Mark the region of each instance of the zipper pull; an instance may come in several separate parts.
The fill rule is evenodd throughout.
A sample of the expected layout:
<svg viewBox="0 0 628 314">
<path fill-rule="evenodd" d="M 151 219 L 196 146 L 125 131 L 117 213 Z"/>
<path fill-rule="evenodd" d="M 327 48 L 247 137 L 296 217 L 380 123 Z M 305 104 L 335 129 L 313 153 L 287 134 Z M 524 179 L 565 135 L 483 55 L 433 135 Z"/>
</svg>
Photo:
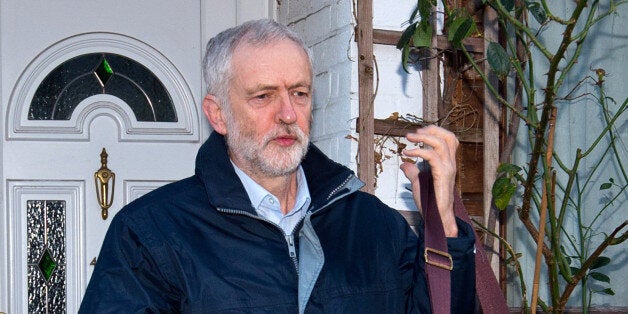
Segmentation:
<svg viewBox="0 0 628 314">
<path fill-rule="evenodd" d="M 286 235 L 286 239 L 288 244 L 289 253 L 290 257 L 296 261 L 297 256 L 296 255 L 296 250 L 294 242 L 294 238 L 293 235 Z"/>
</svg>

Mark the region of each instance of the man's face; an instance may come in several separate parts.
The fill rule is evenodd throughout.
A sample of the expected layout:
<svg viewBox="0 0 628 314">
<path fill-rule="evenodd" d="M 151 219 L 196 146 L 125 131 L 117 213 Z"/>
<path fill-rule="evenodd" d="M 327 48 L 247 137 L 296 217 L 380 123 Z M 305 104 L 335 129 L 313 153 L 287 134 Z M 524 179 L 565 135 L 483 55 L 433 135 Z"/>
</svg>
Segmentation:
<svg viewBox="0 0 628 314">
<path fill-rule="evenodd" d="M 296 170 L 307 150 L 309 139 L 309 130 L 311 118 L 311 72 L 307 56 L 298 45 L 287 39 L 259 47 L 244 44 L 237 48 L 232 59 L 232 79 L 230 83 L 229 95 L 230 109 L 225 111 L 225 121 L 227 125 L 227 143 L 234 163 L 244 170 L 268 177 L 287 175 Z"/>
</svg>

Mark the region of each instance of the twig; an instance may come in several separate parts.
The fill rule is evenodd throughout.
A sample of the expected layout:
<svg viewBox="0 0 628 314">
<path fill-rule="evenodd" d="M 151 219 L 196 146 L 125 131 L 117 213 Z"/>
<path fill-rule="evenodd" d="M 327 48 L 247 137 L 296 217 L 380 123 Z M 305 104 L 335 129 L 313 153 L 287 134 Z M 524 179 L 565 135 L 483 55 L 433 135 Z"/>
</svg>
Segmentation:
<svg viewBox="0 0 628 314">
<path fill-rule="evenodd" d="M 574 277 L 573 282 L 567 284 L 562 295 L 558 304 L 559 308 L 564 308 L 571 293 L 579 281 L 587 274 L 588 270 L 593 263 L 609 245 L 616 245 L 621 243 L 628 239 L 628 231 L 626 231 L 619 237 L 615 237 L 624 227 L 628 226 L 628 221 L 625 221 L 613 231 L 598 247 L 588 258 L 582 265 L 579 271 Z"/>
<path fill-rule="evenodd" d="M 534 312 L 536 310 L 539 286 L 539 281 L 542 259 L 542 249 L 544 244 L 546 220 L 547 220 L 548 194 L 548 190 L 553 190 L 553 186 L 555 183 L 555 179 L 552 179 L 550 183 L 552 186 L 548 187 L 548 181 L 544 182 L 541 205 L 541 210 L 539 222 L 539 233 L 537 239 L 537 249 L 535 262 L 535 266 L 531 304 L 531 308 Z M 556 107 L 553 107 L 549 120 L 549 129 L 547 149 L 545 157 L 547 167 L 551 166 L 554 139 L 556 116 L 557 111 Z"/>
</svg>

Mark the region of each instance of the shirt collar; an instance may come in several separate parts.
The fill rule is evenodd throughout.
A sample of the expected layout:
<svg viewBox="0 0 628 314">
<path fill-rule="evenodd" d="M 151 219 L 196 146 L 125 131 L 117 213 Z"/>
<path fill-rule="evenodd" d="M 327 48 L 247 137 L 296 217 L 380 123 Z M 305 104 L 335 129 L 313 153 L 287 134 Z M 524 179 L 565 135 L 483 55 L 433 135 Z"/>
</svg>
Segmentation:
<svg viewBox="0 0 628 314">
<path fill-rule="evenodd" d="M 243 185 L 248 195 L 252 205 L 259 214 L 260 208 L 265 198 L 270 197 L 279 205 L 279 200 L 245 173 L 231 161 L 232 164 L 236 173 Z M 291 215 L 303 208 L 309 207 L 311 200 L 309 189 L 302 166 L 300 164 L 297 169 L 296 177 L 297 185 L 297 191 L 294 208 L 289 211 L 287 215 Z M 281 207 L 277 206 L 279 212 Z"/>
</svg>

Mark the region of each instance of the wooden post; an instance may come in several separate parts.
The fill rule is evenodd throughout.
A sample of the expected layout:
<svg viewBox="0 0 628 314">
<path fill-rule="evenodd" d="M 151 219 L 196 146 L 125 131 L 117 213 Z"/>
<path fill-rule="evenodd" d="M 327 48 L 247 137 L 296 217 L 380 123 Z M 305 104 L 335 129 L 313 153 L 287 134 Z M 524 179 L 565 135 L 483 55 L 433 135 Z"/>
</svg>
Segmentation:
<svg viewBox="0 0 628 314">
<path fill-rule="evenodd" d="M 441 80 L 439 79 L 440 63 L 437 57 L 438 37 L 433 35 L 430 48 L 428 51 L 427 67 L 422 70 L 423 102 L 423 119 L 429 123 L 433 123 L 439 120 L 439 111 L 441 84 Z M 431 22 L 433 34 L 437 34 L 437 28 L 436 30 L 437 20 L 436 8 L 434 5 L 432 8 L 432 22 Z"/>
<path fill-rule="evenodd" d="M 501 111 L 499 104 L 488 88 L 484 87 L 484 104 L 483 127 L 484 132 L 483 149 L 483 191 L 484 225 L 488 226 L 488 219 L 492 210 L 492 186 L 496 179 L 496 172 L 499 161 L 499 127 Z M 486 6 L 484 13 L 484 37 L 487 42 L 498 42 L 498 24 L 497 13 L 490 6 Z M 490 82 L 493 86 L 498 86 L 498 80 L 496 76 L 490 69 L 488 62 L 484 62 L 484 70 L 488 75 Z M 494 258 L 497 254 L 489 254 L 489 259 L 494 272 L 498 273 L 499 267 L 499 258 Z M 493 241 L 493 249 L 498 251 L 499 247 L 499 241 Z M 496 232 L 500 229 L 497 221 L 495 225 L 491 230 Z M 484 55 L 486 55 L 486 49 L 490 45 L 486 44 L 484 49 Z"/>
<path fill-rule="evenodd" d="M 360 122 L 358 126 L 359 130 L 358 153 L 358 165 L 357 169 L 359 178 L 366 183 L 363 191 L 374 194 L 375 176 L 374 145 L 374 93 L 373 89 L 374 77 L 373 34 L 373 13 L 372 0 L 359 0 L 357 3 L 357 16 L 358 20 L 356 33 L 358 50 L 358 69 L 359 91 L 359 112 Z"/>
</svg>

